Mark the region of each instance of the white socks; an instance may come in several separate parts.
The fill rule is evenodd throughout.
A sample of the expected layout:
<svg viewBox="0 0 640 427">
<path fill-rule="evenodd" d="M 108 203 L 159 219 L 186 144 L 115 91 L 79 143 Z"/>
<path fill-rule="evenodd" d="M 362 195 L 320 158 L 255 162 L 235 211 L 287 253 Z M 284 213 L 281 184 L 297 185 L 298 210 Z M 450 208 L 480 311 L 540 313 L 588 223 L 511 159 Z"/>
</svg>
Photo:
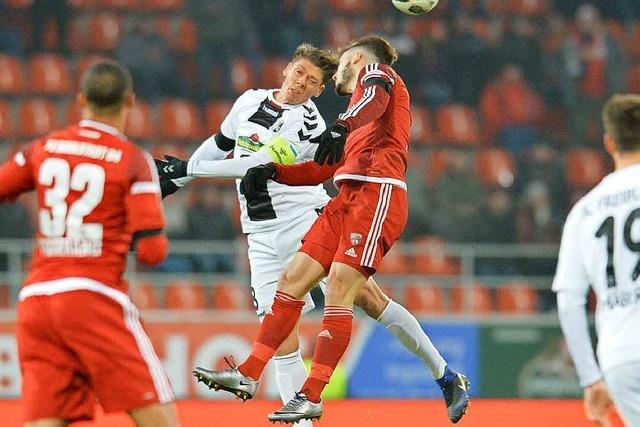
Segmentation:
<svg viewBox="0 0 640 427">
<path fill-rule="evenodd" d="M 420 326 L 416 318 L 406 309 L 392 300 L 390 300 L 387 306 L 380 316 L 377 321 L 384 325 L 406 348 L 418 356 L 428 367 L 434 379 L 438 379 L 443 376 L 446 364 L 445 361 Z"/>
<path fill-rule="evenodd" d="M 286 355 L 274 357 L 276 372 L 276 381 L 281 398 L 285 404 L 294 397 L 295 392 L 300 391 L 308 375 L 299 349 L 296 352 Z M 312 427 L 312 421 L 304 420 L 295 425 L 301 427 Z"/>
</svg>

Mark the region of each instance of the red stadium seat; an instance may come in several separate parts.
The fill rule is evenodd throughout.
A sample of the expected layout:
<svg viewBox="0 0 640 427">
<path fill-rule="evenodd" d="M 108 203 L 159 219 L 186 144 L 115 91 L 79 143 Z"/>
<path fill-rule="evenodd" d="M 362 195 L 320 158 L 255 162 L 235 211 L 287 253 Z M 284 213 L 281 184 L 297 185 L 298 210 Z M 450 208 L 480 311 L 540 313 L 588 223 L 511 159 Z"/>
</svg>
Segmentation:
<svg viewBox="0 0 640 427">
<path fill-rule="evenodd" d="M 577 187 L 594 187 L 610 170 L 610 169 L 601 152 L 595 149 L 573 149 L 567 153 L 566 161 L 565 165 L 566 169 L 566 175 L 570 184 Z"/>
<path fill-rule="evenodd" d="M 170 46 L 179 51 L 189 53 L 195 52 L 197 48 L 197 30 L 193 21 L 187 18 L 176 19 L 164 16 L 156 18 L 154 22 L 155 31 L 165 39 Z"/>
<path fill-rule="evenodd" d="M 436 150 L 434 151 L 430 151 L 428 156 L 426 172 L 425 176 L 427 185 L 431 186 L 436 183 L 439 177 L 446 171 L 448 167 L 449 157 L 450 150 Z"/>
<path fill-rule="evenodd" d="M 98 6 L 102 9 L 120 11 L 133 11 L 139 8 L 141 1 L 139 0 L 99 0 Z"/>
<path fill-rule="evenodd" d="M 233 281 L 222 281 L 214 284 L 212 299 L 212 308 L 219 310 L 249 310 L 254 308 L 251 296 L 249 292 L 248 285 Z"/>
<path fill-rule="evenodd" d="M 279 88 L 284 80 L 283 72 L 289 62 L 286 58 L 267 58 L 263 61 L 262 68 L 262 87 L 269 88 Z"/>
<path fill-rule="evenodd" d="M 207 133 L 213 133 L 218 132 L 223 121 L 229 112 L 233 104 L 232 102 L 228 101 L 220 101 L 218 102 L 210 103 L 206 109 L 206 127 L 209 132 Z"/>
<path fill-rule="evenodd" d="M 160 135 L 162 138 L 178 140 L 196 140 L 200 139 L 203 133 L 201 119 L 198 110 L 195 105 L 187 101 L 180 100 L 164 101 L 159 105 L 160 113 Z"/>
<path fill-rule="evenodd" d="M 507 151 L 499 149 L 485 149 L 478 152 L 476 156 L 476 165 L 481 183 L 487 186 L 494 186 L 509 187 L 514 183 L 515 169 L 515 163 L 512 157 Z"/>
<path fill-rule="evenodd" d="M 69 0 L 68 2 L 71 7 L 78 9 L 92 9 L 96 5 L 98 0 Z"/>
<path fill-rule="evenodd" d="M 538 302 L 538 294 L 526 283 L 508 283 L 497 289 L 497 307 L 499 312 L 513 314 L 529 314 L 537 312 Z"/>
<path fill-rule="evenodd" d="M 381 263 L 378 270 L 380 273 L 387 274 L 401 274 L 409 272 L 409 267 L 408 262 L 402 250 L 396 244 L 390 250 L 382 259 Z"/>
<path fill-rule="evenodd" d="M 640 64 L 638 64 L 629 68 L 628 74 L 627 85 L 627 91 L 631 93 L 640 94 Z M 0 86 L 2 85 L 0 79 Z M 1 75 L 0 78 L 1 80 Z"/>
<path fill-rule="evenodd" d="M 439 139 L 444 142 L 461 145 L 476 145 L 481 141 L 480 128 L 476 112 L 468 106 L 452 104 L 445 106 L 439 108 L 436 113 L 436 120 L 438 135 Z"/>
<path fill-rule="evenodd" d="M 149 106 L 145 103 L 137 100 L 134 107 L 130 110 L 127 123 L 126 134 L 129 138 L 136 139 L 144 139 L 142 140 L 152 139 L 155 135 L 155 127 L 152 122 L 150 110 Z"/>
<path fill-rule="evenodd" d="M 22 65 L 19 59 L 8 55 L 0 55 L 0 95 L 16 95 L 22 92 L 24 88 Z"/>
<path fill-rule="evenodd" d="M 327 33 L 326 42 L 333 47 L 345 46 L 354 38 L 353 25 L 345 18 L 332 18 L 327 25 Z"/>
<path fill-rule="evenodd" d="M 427 314 L 442 313 L 444 309 L 442 289 L 437 284 L 423 283 L 410 283 L 406 285 L 404 306 L 410 311 L 414 313 Z"/>
<path fill-rule="evenodd" d="M 411 108 L 412 123 L 411 128 L 411 137 L 412 143 L 425 144 L 432 142 L 432 127 L 430 115 L 427 109 L 418 105 L 412 105 Z"/>
<path fill-rule="evenodd" d="M 33 138 L 43 136 L 54 129 L 57 125 L 55 107 L 50 101 L 42 99 L 32 99 L 23 102 L 19 108 L 20 125 L 19 136 L 26 138 Z"/>
<path fill-rule="evenodd" d="M 343 12 L 351 13 L 364 12 L 370 10 L 369 0 L 329 0 L 329 7 L 333 10 L 337 12 Z"/>
<path fill-rule="evenodd" d="M 166 307 L 170 309 L 202 309 L 206 308 L 206 301 L 204 288 L 200 283 L 189 281 L 178 281 L 167 284 L 166 291 Z"/>
<path fill-rule="evenodd" d="M 8 284 L 4 282 L 0 283 L 0 309 L 7 309 L 11 307 L 10 289 Z"/>
<path fill-rule="evenodd" d="M 159 300 L 155 286 L 151 283 L 145 282 L 140 282 L 131 287 L 131 298 L 135 304 L 138 308 L 143 310 L 148 309 L 155 309 L 160 308 Z"/>
<path fill-rule="evenodd" d="M 9 104 L 5 101 L 0 100 L 0 138 L 10 138 L 14 136 L 13 129 L 13 124 L 11 108 Z"/>
<path fill-rule="evenodd" d="M 165 12 L 178 11 L 183 8 L 184 0 L 143 0 L 143 7 L 148 10 Z"/>
<path fill-rule="evenodd" d="M 488 288 L 476 283 L 474 283 L 471 289 L 461 286 L 454 287 L 451 291 L 451 305 L 452 311 L 459 313 L 467 312 L 467 304 L 471 303 L 471 313 L 476 314 L 485 314 L 490 313 L 493 309 L 490 293 Z"/>
<path fill-rule="evenodd" d="M 509 4 L 508 5 L 507 10 L 512 13 L 518 15 L 530 16 L 531 17 L 536 16 L 540 16 L 544 15 L 547 11 L 548 7 L 548 0 L 511 0 L 505 3 Z"/>
<path fill-rule="evenodd" d="M 117 46 L 121 31 L 121 24 L 117 15 L 108 13 L 101 13 L 91 17 L 88 26 L 88 43 L 85 47 L 91 50 L 102 51 L 111 51 Z"/>
<path fill-rule="evenodd" d="M 240 57 L 236 57 L 232 60 L 231 67 L 231 82 L 233 90 L 236 94 L 240 94 L 251 88 L 256 87 L 256 77 L 254 73 L 254 67 L 248 59 Z"/>
<path fill-rule="evenodd" d="M 633 27 L 630 38 L 629 39 L 627 44 L 626 42 L 628 53 L 635 59 L 640 59 L 640 23 L 636 23 Z M 630 68 L 629 72 L 633 71 Z"/>
<path fill-rule="evenodd" d="M 7 0 L 6 3 L 9 6 L 15 8 L 26 8 L 31 6 L 33 1 L 34 0 Z"/>
<path fill-rule="evenodd" d="M 75 67 L 76 76 L 80 79 L 83 75 L 92 65 L 96 63 L 104 60 L 109 58 L 102 56 L 92 55 L 88 55 L 90 56 L 85 56 L 78 60 Z"/>
<path fill-rule="evenodd" d="M 64 126 L 68 126 L 79 122 L 81 118 L 81 114 L 79 106 L 75 100 L 70 101 L 62 106 L 62 112 L 57 116 L 61 118 L 60 125 Z"/>
<path fill-rule="evenodd" d="M 54 95 L 60 95 L 69 93 L 72 89 L 72 81 L 67 62 L 63 57 L 56 55 L 45 54 L 32 57 L 28 64 L 29 88 L 30 92 L 35 93 Z"/>
<path fill-rule="evenodd" d="M 415 240 L 415 246 L 416 252 L 414 256 L 414 269 L 417 273 L 439 275 L 454 275 L 458 274 L 460 269 L 457 261 L 447 255 L 444 241 L 437 237 L 432 236 Z"/>
</svg>

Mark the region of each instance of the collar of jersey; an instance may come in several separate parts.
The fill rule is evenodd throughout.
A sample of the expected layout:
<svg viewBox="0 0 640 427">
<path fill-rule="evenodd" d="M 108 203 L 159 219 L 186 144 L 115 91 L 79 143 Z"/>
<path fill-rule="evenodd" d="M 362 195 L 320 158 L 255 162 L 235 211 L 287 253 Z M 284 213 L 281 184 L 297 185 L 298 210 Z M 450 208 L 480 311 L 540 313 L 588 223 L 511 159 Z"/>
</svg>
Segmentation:
<svg viewBox="0 0 640 427">
<path fill-rule="evenodd" d="M 90 128 L 111 134 L 118 137 L 122 139 L 127 139 L 125 135 L 120 132 L 114 127 L 98 121 L 88 119 L 84 119 L 79 122 L 79 126 L 83 128 Z"/>
<path fill-rule="evenodd" d="M 268 93 L 268 98 L 270 102 L 272 102 L 280 108 L 285 109 L 287 109 L 299 107 L 307 104 L 308 102 L 309 101 L 304 102 L 304 103 L 292 105 L 293 104 L 285 104 L 280 102 L 276 100 L 274 95 L 276 91 L 282 90 L 280 89 L 270 89 Z"/>
<path fill-rule="evenodd" d="M 627 175 L 627 174 L 636 173 L 640 170 L 640 164 L 634 164 L 612 172 L 603 178 L 603 181 L 606 181 Z"/>
</svg>

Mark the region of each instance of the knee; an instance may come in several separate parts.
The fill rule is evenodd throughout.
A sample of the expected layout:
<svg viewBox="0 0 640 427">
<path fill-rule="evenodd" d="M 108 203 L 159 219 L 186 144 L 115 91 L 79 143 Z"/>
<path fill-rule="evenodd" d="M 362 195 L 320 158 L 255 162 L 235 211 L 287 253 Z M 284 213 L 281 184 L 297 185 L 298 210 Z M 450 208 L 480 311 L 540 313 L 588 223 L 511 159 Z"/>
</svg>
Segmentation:
<svg viewBox="0 0 640 427">
<path fill-rule="evenodd" d="M 280 276 L 278 283 L 278 289 L 300 299 L 305 293 L 301 290 L 305 287 L 303 282 L 303 278 L 301 274 L 287 267 Z"/>
</svg>

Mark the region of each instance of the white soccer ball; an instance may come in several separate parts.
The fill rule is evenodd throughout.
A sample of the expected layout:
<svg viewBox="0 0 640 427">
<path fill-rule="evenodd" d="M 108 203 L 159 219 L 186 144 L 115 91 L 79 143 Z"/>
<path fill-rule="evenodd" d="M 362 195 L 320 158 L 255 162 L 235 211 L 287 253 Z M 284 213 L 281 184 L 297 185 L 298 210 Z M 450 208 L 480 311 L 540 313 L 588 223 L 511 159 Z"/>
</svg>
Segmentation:
<svg viewBox="0 0 640 427">
<path fill-rule="evenodd" d="M 406 14 L 414 16 L 424 14 L 429 12 L 435 8 L 439 2 L 439 0 L 392 0 L 392 3 L 397 9 Z"/>
</svg>

